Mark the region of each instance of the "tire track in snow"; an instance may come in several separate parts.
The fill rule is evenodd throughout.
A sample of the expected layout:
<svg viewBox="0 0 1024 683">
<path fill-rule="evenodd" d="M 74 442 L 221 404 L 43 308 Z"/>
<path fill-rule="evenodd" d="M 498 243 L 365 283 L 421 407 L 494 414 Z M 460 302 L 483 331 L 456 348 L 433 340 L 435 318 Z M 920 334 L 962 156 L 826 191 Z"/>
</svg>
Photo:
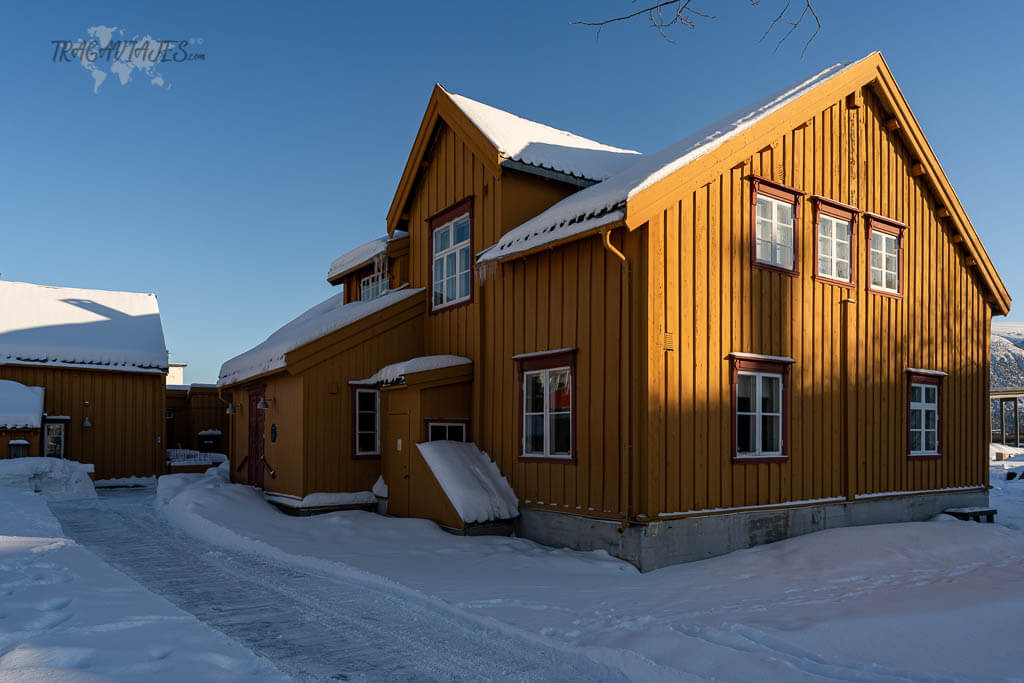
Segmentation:
<svg viewBox="0 0 1024 683">
<path fill-rule="evenodd" d="M 99 500 L 50 504 L 66 534 L 148 588 L 267 659 L 296 680 L 431 680 L 499 679 L 514 680 L 608 680 L 622 676 L 578 655 L 540 645 L 437 609 L 425 602 L 364 582 L 286 566 L 258 556 L 221 549 L 182 534 L 160 517 L 153 504 L 154 489 L 117 489 L 101 492 Z"/>
</svg>

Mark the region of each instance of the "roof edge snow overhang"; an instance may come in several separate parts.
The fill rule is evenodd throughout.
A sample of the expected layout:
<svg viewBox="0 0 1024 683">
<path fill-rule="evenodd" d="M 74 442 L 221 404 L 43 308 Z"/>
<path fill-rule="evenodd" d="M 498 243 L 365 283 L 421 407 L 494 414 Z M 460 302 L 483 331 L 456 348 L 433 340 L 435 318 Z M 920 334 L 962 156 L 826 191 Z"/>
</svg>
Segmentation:
<svg viewBox="0 0 1024 683">
<path fill-rule="evenodd" d="M 503 157 L 500 166 L 506 168 L 573 185 L 580 188 L 585 188 L 600 182 L 601 179 L 592 179 L 574 175 L 543 167 L 530 164 L 511 158 Z"/>
</svg>

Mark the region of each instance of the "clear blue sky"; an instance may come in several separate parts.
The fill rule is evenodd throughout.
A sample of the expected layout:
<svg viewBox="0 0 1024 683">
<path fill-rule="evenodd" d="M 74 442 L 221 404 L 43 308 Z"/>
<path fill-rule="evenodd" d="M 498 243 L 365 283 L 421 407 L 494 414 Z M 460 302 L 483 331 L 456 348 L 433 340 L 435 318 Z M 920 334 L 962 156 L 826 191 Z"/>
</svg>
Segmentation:
<svg viewBox="0 0 1024 683">
<path fill-rule="evenodd" d="M 1017 304 L 1009 319 L 1024 321 L 1024 292 L 1017 184 L 1022 145 L 1018 116 L 1023 98 L 1019 33 L 1024 3 L 858 2 L 817 1 L 824 27 L 801 60 L 802 31 L 774 55 L 771 42 L 757 43 L 782 1 L 706 0 L 701 6 L 718 17 L 665 42 L 641 20 L 608 28 L 597 43 L 591 30 L 567 25 L 570 19 L 608 16 L 635 8 L 628 0 L 561 2 L 230 3 L 177 1 L 144 4 L 135 2 L 7 3 L 0 28 L 5 48 L 0 59 L 0 140 L 0 273 L 5 280 L 158 293 L 171 359 L 187 362 L 186 382 L 214 382 L 221 362 L 249 348 L 296 314 L 332 294 L 324 276 L 333 257 L 385 231 L 385 215 L 433 83 L 515 113 L 612 144 L 654 152 L 718 117 L 830 64 L 882 50 Z M 202 39 L 206 61 L 160 66 L 169 88 L 158 88 L 138 76 L 124 87 L 110 78 L 94 95 L 90 75 L 77 63 L 54 64 L 50 40 L 81 38 L 94 25 L 124 27 L 129 34 Z"/>
</svg>

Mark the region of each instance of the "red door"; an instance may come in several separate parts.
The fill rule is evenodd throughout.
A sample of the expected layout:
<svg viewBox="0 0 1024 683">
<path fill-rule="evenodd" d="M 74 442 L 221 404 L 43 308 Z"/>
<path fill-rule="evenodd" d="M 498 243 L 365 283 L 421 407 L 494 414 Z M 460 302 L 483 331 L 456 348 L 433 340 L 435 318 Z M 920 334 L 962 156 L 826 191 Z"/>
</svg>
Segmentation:
<svg viewBox="0 0 1024 683">
<path fill-rule="evenodd" d="M 264 423 L 265 411 L 256 407 L 264 395 L 264 388 L 248 391 L 248 411 L 249 421 L 248 444 L 248 482 L 253 486 L 262 489 L 264 485 Z"/>
</svg>

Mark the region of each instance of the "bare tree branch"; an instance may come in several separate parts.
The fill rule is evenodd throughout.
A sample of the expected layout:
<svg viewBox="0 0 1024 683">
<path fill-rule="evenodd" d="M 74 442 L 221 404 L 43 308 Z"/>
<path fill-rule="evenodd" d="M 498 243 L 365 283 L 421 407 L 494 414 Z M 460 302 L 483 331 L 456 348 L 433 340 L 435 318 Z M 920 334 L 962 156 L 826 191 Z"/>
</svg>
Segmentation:
<svg viewBox="0 0 1024 683">
<path fill-rule="evenodd" d="M 667 30 L 674 26 L 690 29 L 696 29 L 695 18 L 712 20 L 716 17 L 691 7 L 692 0 L 662 0 L 645 8 L 619 16 L 593 21 L 569 21 L 570 25 L 578 25 L 596 28 L 596 37 L 599 41 L 601 30 L 612 23 L 626 22 L 646 14 L 650 22 L 651 27 L 656 29 L 665 40 L 671 43 L 677 43 L 669 35 Z M 805 21 L 810 16 L 816 24 L 815 29 L 804 45 L 801 55 L 803 57 L 811 43 L 821 30 L 821 21 L 810 0 L 803 0 L 803 10 L 794 21 L 786 17 L 792 6 L 793 0 L 786 0 L 779 14 L 771 22 L 758 43 L 763 43 L 779 23 L 787 24 L 788 28 L 779 39 L 773 51 L 774 54 Z M 760 0 L 750 0 L 752 6 L 760 5 Z"/>
</svg>

